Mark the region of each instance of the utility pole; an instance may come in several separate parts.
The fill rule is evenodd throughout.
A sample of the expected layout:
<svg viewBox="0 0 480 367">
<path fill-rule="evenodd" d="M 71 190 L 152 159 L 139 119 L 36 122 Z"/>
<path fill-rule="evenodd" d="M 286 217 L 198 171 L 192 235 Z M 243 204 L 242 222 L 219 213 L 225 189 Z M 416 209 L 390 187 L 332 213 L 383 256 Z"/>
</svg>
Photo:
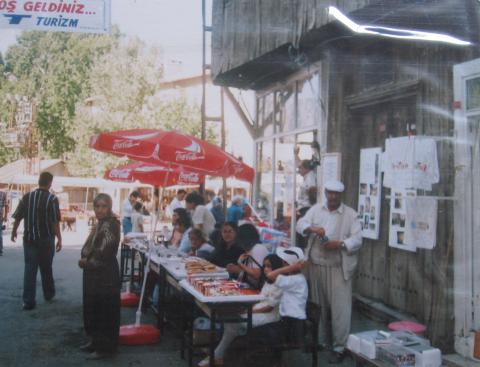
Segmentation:
<svg viewBox="0 0 480 367">
<path fill-rule="evenodd" d="M 211 40 L 212 26 L 211 24 L 207 25 L 207 0 L 202 0 L 202 92 L 201 115 L 201 139 L 206 140 L 206 131 L 208 122 L 219 122 L 221 131 L 221 146 L 224 151 L 226 146 L 225 137 L 225 124 L 224 101 L 224 88 L 218 87 L 220 94 L 220 116 L 211 116 L 207 115 L 207 71 L 211 74 L 211 65 L 207 61 L 207 35 L 209 40 Z M 226 180 L 224 177 L 223 182 L 223 199 L 224 211 L 225 209 L 227 196 L 226 191 Z M 199 189 L 203 193 L 205 189 L 203 184 Z"/>
</svg>

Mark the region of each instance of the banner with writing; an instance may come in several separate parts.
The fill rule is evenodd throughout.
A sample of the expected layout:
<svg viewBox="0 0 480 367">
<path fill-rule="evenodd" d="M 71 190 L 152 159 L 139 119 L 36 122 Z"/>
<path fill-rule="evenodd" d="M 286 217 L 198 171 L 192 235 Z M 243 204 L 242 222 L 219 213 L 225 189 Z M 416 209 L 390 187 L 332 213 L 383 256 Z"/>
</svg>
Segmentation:
<svg viewBox="0 0 480 367">
<path fill-rule="evenodd" d="M 109 33 L 111 25 L 111 5 L 110 0 L 40 0 L 36 1 L 22 0 L 0 0 L 0 28 L 4 28 L 24 30 L 37 30 L 88 33 Z"/>
</svg>

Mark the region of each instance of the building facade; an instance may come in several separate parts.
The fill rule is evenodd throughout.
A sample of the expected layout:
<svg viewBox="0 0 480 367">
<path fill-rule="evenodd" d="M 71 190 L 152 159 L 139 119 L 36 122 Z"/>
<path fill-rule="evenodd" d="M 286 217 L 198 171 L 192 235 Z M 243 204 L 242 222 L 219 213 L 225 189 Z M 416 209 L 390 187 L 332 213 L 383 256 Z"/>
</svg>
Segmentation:
<svg viewBox="0 0 480 367">
<path fill-rule="evenodd" d="M 260 215 L 294 239 L 295 215 L 294 204 L 302 178 L 296 172 L 294 150 L 298 146 L 300 159 L 319 158 L 311 142 L 319 143 L 322 164 L 316 168 L 320 201 L 323 181 L 329 177 L 339 177 L 346 185 L 345 202 L 359 211 L 364 228 L 377 234 L 373 236 L 365 235 L 354 291 L 359 298 L 379 301 L 389 307 L 409 314 L 427 326 L 427 337 L 445 353 L 455 351 L 466 356 L 473 356 L 473 331 L 480 329 L 480 284 L 477 273 L 480 214 L 478 161 L 480 100 L 480 4 L 476 1 L 447 0 L 427 1 L 316 1 L 308 0 L 280 1 L 216 0 L 213 5 L 213 45 L 212 70 L 214 82 L 220 85 L 255 90 L 258 96 L 255 129 L 256 164 L 255 203 Z M 413 186 L 414 196 L 433 205 L 436 220 L 430 224 L 433 246 L 406 248 L 401 200 L 395 200 L 402 177 L 392 175 L 388 153 L 397 142 L 409 147 L 415 139 L 422 143 L 414 159 L 429 145 L 435 152 L 436 178 L 427 184 L 416 182 Z M 369 148 L 376 148 L 382 153 L 376 166 L 377 180 L 370 185 L 364 183 L 364 173 L 371 164 L 361 165 L 360 156 Z M 415 213 L 426 214 L 428 209 L 420 207 Z M 427 161 L 435 155 L 426 154 Z"/>
</svg>

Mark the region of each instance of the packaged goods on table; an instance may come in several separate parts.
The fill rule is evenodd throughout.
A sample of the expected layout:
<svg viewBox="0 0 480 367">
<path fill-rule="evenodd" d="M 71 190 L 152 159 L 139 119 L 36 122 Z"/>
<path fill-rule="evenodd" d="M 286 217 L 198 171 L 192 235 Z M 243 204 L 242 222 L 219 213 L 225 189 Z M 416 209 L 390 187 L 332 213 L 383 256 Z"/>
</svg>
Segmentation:
<svg viewBox="0 0 480 367">
<path fill-rule="evenodd" d="M 189 278 L 189 282 L 194 288 L 205 296 L 222 296 L 251 295 L 258 294 L 258 291 L 251 288 L 248 284 L 233 280 L 217 278 Z"/>
<path fill-rule="evenodd" d="M 191 257 L 184 259 L 182 263 L 185 269 L 186 276 L 191 278 L 194 277 L 205 277 L 228 278 L 229 276 L 227 271 L 223 268 L 217 266 L 211 263 L 204 259 L 196 257 Z"/>
<path fill-rule="evenodd" d="M 380 345 L 377 349 L 378 359 L 389 363 L 393 366 L 398 367 L 415 367 L 415 354 L 411 351 L 404 347 L 400 345 L 394 344 L 388 345 Z"/>
<path fill-rule="evenodd" d="M 403 367 L 411 365 L 417 367 L 440 367 L 442 362 L 441 354 L 440 350 L 431 346 L 429 340 L 407 331 L 397 331 L 391 332 L 375 330 L 371 330 L 349 335 L 347 343 L 347 348 L 354 353 L 372 359 L 382 359 L 391 362 L 395 366 L 401 366 Z M 388 347 L 396 345 L 403 354 L 409 356 L 414 355 L 414 363 L 409 365 L 411 357 L 405 358 L 400 358 L 395 362 L 391 361 L 392 356 Z"/>
</svg>

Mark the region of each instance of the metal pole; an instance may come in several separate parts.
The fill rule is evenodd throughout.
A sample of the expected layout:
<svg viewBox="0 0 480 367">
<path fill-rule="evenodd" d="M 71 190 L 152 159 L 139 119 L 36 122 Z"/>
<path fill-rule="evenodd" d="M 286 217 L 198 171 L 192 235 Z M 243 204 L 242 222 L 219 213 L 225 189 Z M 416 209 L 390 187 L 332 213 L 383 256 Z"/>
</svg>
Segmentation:
<svg viewBox="0 0 480 367">
<path fill-rule="evenodd" d="M 206 0 L 202 0 L 202 90 L 201 113 L 201 139 L 204 140 L 206 139 Z M 202 195 L 205 191 L 205 183 L 199 185 L 199 190 Z"/>
<path fill-rule="evenodd" d="M 220 90 L 221 123 L 221 147 L 224 151 L 226 147 L 226 133 L 225 129 L 224 98 L 224 90 L 223 86 Z M 225 217 L 226 217 L 227 204 L 227 185 L 226 178 L 224 177 L 222 178 L 223 198 L 222 197 L 223 205 L 223 209 Z"/>
<path fill-rule="evenodd" d="M 206 33 L 205 28 L 206 30 L 206 0 L 202 0 L 202 91 L 201 114 L 201 138 L 203 141 L 206 137 Z"/>
</svg>

